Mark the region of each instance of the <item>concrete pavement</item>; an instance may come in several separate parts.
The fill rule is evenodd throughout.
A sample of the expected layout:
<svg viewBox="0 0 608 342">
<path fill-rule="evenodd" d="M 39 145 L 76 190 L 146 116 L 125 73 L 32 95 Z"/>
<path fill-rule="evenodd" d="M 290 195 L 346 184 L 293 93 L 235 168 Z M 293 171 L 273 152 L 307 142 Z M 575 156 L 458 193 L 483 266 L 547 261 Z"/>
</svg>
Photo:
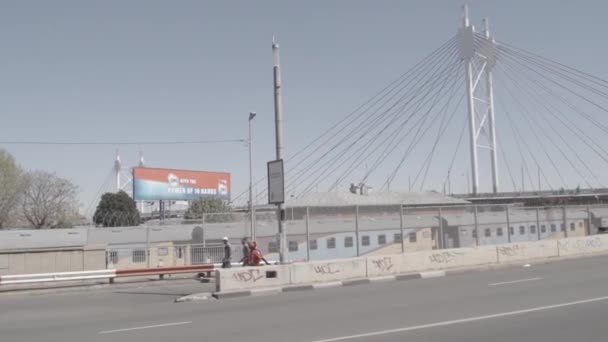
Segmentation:
<svg viewBox="0 0 608 342">
<path fill-rule="evenodd" d="M 520 266 L 492 271 L 464 273 L 441 278 L 400 282 L 380 283 L 303 292 L 284 293 L 274 296 L 173 304 L 179 291 L 169 288 L 157 291 L 118 291 L 47 295 L 0 297 L 0 341 L 152 341 L 175 340 L 220 341 L 432 341 L 536 341 L 541 342 L 608 341 L 608 326 L 601 323 L 608 315 L 608 263 L 603 256 L 536 265 L 526 268 Z M 201 284 L 197 292 L 206 291 Z"/>
</svg>

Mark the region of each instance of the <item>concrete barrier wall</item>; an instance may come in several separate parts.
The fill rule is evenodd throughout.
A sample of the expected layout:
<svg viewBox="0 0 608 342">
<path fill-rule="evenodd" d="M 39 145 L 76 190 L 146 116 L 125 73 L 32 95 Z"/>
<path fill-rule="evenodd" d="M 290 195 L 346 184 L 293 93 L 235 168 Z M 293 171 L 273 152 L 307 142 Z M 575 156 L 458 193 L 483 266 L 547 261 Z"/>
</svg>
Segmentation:
<svg viewBox="0 0 608 342">
<path fill-rule="evenodd" d="M 559 256 L 569 256 L 590 254 L 608 252 L 608 235 L 597 235 L 581 238 L 577 238 L 561 239 L 557 241 Z"/>
<path fill-rule="evenodd" d="M 274 265 L 268 266 L 221 269 L 216 270 L 216 287 L 217 291 L 228 291 L 233 290 L 283 286 L 291 283 L 291 278 L 290 265 Z"/>
<path fill-rule="evenodd" d="M 558 251 L 557 240 L 540 240 L 542 241 L 516 243 L 496 246 L 499 263 L 505 263 L 517 261 L 531 260 L 536 259 L 557 257 L 559 256 Z"/>
<path fill-rule="evenodd" d="M 308 283 L 325 282 L 340 280 L 345 280 L 357 278 L 364 278 L 367 274 L 366 258 L 349 258 L 351 259 L 331 260 L 322 262 L 298 263 L 291 265 L 291 279 L 294 284 Z"/>
<path fill-rule="evenodd" d="M 412 253 L 403 255 L 403 262 L 400 270 L 402 273 L 418 271 L 447 269 L 450 268 L 482 265 L 493 264 L 497 263 L 496 247 L 483 246 L 485 247 L 451 249 L 428 251 Z"/>
</svg>

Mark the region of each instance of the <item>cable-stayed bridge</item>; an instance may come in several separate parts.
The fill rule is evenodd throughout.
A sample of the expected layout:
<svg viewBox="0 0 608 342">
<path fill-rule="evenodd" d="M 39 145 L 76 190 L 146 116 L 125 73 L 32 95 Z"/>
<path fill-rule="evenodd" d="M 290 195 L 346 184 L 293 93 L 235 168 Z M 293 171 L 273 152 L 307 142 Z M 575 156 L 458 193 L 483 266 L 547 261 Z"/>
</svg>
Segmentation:
<svg viewBox="0 0 608 342">
<path fill-rule="evenodd" d="M 456 34 L 350 113 L 337 120 L 314 139 L 286 159 L 286 191 L 289 197 L 299 197 L 312 192 L 346 191 L 351 183 L 357 186 L 373 185 L 375 191 L 423 191 L 431 189 L 447 193 L 485 193 L 545 191 L 558 194 L 566 189 L 603 189 L 608 181 L 600 172 L 608 163 L 608 151 L 605 146 L 608 130 L 608 82 L 604 79 L 549 58 L 496 39 L 490 30 L 489 21 L 484 18 L 481 31 L 472 24 L 465 5 L 461 26 Z M 265 203 L 266 191 L 259 191 L 254 202 Z M 233 198 L 234 203 L 246 202 L 246 192 Z M 266 180 L 261 178 L 256 184 L 260 188 L 264 187 Z"/>
</svg>

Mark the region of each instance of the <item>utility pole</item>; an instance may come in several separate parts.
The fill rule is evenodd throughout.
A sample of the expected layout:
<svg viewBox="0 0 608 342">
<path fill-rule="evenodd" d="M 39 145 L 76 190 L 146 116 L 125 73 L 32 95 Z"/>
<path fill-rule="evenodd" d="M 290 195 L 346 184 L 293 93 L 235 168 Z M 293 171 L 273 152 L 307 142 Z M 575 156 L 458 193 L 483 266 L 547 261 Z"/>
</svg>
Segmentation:
<svg viewBox="0 0 608 342">
<path fill-rule="evenodd" d="M 249 112 L 248 129 L 248 137 L 249 159 L 249 202 L 250 224 L 250 236 L 252 240 L 255 240 L 255 217 L 253 199 L 253 178 L 252 155 L 252 121 L 256 116 L 256 112 Z"/>
<path fill-rule="evenodd" d="M 273 52 L 273 68 L 274 90 L 275 127 L 276 149 L 276 160 L 282 160 L 283 156 L 283 122 L 281 86 L 280 63 L 279 45 L 275 37 L 273 36 L 272 50 Z M 284 205 L 281 203 L 277 205 L 278 227 L 280 241 L 279 242 L 280 262 L 281 264 L 285 263 L 286 252 L 286 245 L 285 218 Z"/>
</svg>

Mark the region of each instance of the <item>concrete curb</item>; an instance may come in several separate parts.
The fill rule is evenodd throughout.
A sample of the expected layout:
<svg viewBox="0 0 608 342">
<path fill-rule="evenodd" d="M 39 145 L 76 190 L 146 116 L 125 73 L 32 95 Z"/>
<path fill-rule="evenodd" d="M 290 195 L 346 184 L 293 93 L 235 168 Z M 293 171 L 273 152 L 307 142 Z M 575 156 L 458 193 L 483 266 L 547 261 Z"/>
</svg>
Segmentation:
<svg viewBox="0 0 608 342">
<path fill-rule="evenodd" d="M 284 293 L 321 289 L 339 287 L 345 287 L 384 282 L 434 278 L 447 276 L 445 271 L 434 271 L 428 272 L 412 273 L 378 277 L 353 279 L 347 280 L 322 283 L 295 285 L 290 285 L 282 287 L 266 288 L 255 289 L 243 291 L 230 291 L 213 293 L 213 297 L 217 299 L 226 299 L 253 296 L 271 295 L 286 292 Z"/>
</svg>

